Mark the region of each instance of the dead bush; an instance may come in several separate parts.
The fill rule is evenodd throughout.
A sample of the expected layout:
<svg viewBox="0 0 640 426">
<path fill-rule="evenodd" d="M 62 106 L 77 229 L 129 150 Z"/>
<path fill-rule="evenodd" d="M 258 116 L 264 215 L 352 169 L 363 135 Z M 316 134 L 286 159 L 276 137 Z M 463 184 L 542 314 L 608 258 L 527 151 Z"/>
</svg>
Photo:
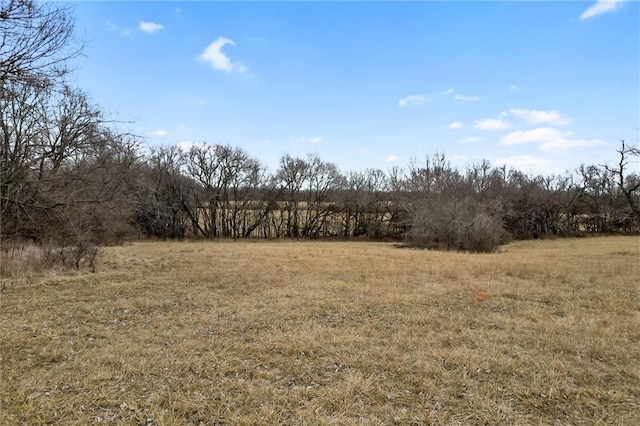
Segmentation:
<svg viewBox="0 0 640 426">
<path fill-rule="evenodd" d="M 421 203 L 415 203 L 410 230 L 406 234 L 407 243 L 412 246 L 430 249 L 457 250 L 481 253 L 492 252 L 509 240 L 509 235 L 503 228 L 502 221 L 499 216 L 489 214 L 487 206 L 472 203 L 467 200 L 457 200 L 452 198 L 447 200 L 439 199 Z"/>
<path fill-rule="evenodd" d="M 501 219 L 484 213 L 479 213 L 474 217 L 470 226 L 462 233 L 458 236 L 459 240 L 459 247 L 463 250 L 474 252 L 494 252 L 498 246 L 506 243 L 510 239 L 508 233 L 504 230 Z"/>
<path fill-rule="evenodd" d="M 6 278 L 36 275 L 55 270 L 82 269 L 88 269 L 94 272 L 100 252 L 100 247 L 87 239 L 80 239 L 69 245 L 61 245 L 51 242 L 37 244 L 32 242 L 23 241 L 9 242 L 3 242 L 0 252 L 0 277 Z"/>
</svg>

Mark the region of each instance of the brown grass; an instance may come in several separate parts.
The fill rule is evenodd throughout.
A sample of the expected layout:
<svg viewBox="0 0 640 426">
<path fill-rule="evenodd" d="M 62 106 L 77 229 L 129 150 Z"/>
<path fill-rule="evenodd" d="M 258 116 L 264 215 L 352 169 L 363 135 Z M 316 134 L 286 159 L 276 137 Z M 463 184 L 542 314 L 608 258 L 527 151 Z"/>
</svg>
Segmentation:
<svg viewBox="0 0 640 426">
<path fill-rule="evenodd" d="M 106 250 L 97 272 L 68 272 L 3 280 L 0 330 L 2 375 L 0 424 L 123 424 L 127 425 L 304 424 L 559 424 L 640 424 L 640 239 L 634 236 L 585 239 L 520 242 L 505 247 L 500 254 L 478 255 L 399 249 L 387 244 L 316 242 L 214 242 L 138 243 Z"/>
</svg>

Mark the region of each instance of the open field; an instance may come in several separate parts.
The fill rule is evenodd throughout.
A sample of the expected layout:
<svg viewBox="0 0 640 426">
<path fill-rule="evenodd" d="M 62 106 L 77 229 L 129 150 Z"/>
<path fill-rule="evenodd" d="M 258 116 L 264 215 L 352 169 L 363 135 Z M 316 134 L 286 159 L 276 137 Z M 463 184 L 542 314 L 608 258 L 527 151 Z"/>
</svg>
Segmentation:
<svg viewBox="0 0 640 426">
<path fill-rule="evenodd" d="M 2 280 L 0 333 L 1 357 L 0 424 L 128 424 L 132 425 L 307 424 L 559 424 L 640 424 L 640 237 L 609 237 L 513 243 L 497 254 L 479 255 L 399 249 L 390 244 L 326 242 L 189 242 L 139 243 L 107 249 L 96 273 L 70 272 Z"/>
</svg>

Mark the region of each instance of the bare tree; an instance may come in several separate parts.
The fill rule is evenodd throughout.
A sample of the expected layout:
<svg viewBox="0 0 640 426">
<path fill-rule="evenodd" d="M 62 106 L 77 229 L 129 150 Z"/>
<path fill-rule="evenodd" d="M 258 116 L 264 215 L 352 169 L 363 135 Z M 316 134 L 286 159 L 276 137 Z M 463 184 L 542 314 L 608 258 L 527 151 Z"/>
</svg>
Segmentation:
<svg viewBox="0 0 640 426">
<path fill-rule="evenodd" d="M 127 185 L 133 180 L 129 172 L 138 159 L 135 143 L 108 130 L 98 108 L 91 104 L 84 93 L 67 85 L 65 78 L 70 69 L 69 60 L 80 53 L 80 48 L 73 48 L 73 22 L 69 9 L 57 3 L 26 0 L 2 0 L 0 4 L 0 206 L 2 226 L 1 239 L 27 238 L 41 242 L 47 241 L 60 246 L 60 260 L 78 268 L 84 258 L 95 259 L 95 244 L 128 233 L 126 222 L 127 208 L 116 207 L 130 191 Z M 68 250 L 74 254 L 69 259 Z"/>
<path fill-rule="evenodd" d="M 307 238 L 316 238 L 322 235 L 332 235 L 335 233 L 327 229 L 328 223 L 332 221 L 332 217 L 335 210 L 335 202 L 330 198 L 333 196 L 335 200 L 335 194 L 341 182 L 342 178 L 337 168 L 334 164 L 322 161 L 318 156 L 310 155 L 307 160 L 307 173 L 304 191 L 306 193 L 304 213 L 301 236 Z"/>
<path fill-rule="evenodd" d="M 366 186 L 366 174 L 363 172 L 350 172 L 345 176 L 341 178 L 341 189 L 338 201 L 338 207 L 340 212 L 341 224 L 342 229 L 340 233 L 343 238 L 347 239 L 353 236 L 353 235 L 360 226 L 360 222 L 364 213 L 362 206 L 363 206 L 364 193 Z"/>
<path fill-rule="evenodd" d="M 403 175 L 396 173 L 394 179 L 399 205 L 407 212 L 408 228 L 406 235 L 408 244 L 421 247 L 485 252 L 492 251 L 507 240 L 502 225 L 502 219 L 488 201 L 480 199 L 481 194 L 473 190 L 486 187 L 482 182 L 487 171 L 475 170 L 481 174 L 467 173 L 477 177 L 473 181 L 466 178 L 450 164 L 443 154 L 425 158 L 424 163 L 420 164 L 414 161 Z"/>
<path fill-rule="evenodd" d="M 219 211 L 221 197 L 219 191 L 222 179 L 220 170 L 221 166 L 218 156 L 219 148 L 215 145 L 200 144 L 192 146 L 186 154 L 186 168 L 188 175 L 199 183 L 203 189 L 197 198 L 196 213 L 196 220 L 200 225 L 203 232 L 203 236 L 210 237 L 216 237 L 219 235 L 217 215 Z"/>
<path fill-rule="evenodd" d="M 250 157 L 244 150 L 236 149 L 232 151 L 227 165 L 229 178 L 227 187 L 225 191 L 226 207 L 226 235 L 235 239 L 251 235 L 253 231 L 264 223 L 269 206 L 260 198 L 266 181 L 265 169 L 257 159 Z"/>
<path fill-rule="evenodd" d="M 602 232 L 611 232 L 613 225 L 613 220 L 617 216 L 620 209 L 620 205 L 617 186 L 614 180 L 613 174 L 603 167 L 592 165 L 581 165 L 578 170 L 581 178 L 581 194 L 580 201 L 583 213 L 586 216 L 582 219 L 585 231 L 597 233 Z"/>
<path fill-rule="evenodd" d="M 36 84 L 53 84 L 69 73 L 68 60 L 80 54 L 81 46 L 73 48 L 73 21 L 69 8 L 58 3 L 52 2 L 39 2 L 31 0 L 1 0 L 0 5 L 0 89 L 4 93 L 6 83 Z"/>
<path fill-rule="evenodd" d="M 640 224 L 640 174 L 636 173 L 629 173 L 628 168 L 632 157 L 640 157 L 640 148 L 627 145 L 624 140 L 621 140 L 621 146 L 617 151 L 619 154 L 619 160 L 616 166 L 603 165 L 604 168 L 615 177 L 615 182 L 627 201 L 636 221 Z"/>
<path fill-rule="evenodd" d="M 136 197 L 136 209 L 134 221 L 136 227 L 146 235 L 161 238 L 185 238 L 190 225 L 192 235 L 198 235 L 202 233 L 195 208 L 195 194 L 198 188 L 196 183 L 183 174 L 185 156 L 178 146 L 171 146 L 167 147 L 153 148 L 139 177 L 141 187 Z"/>
<path fill-rule="evenodd" d="M 263 213 L 252 219 L 254 209 L 262 210 L 256 198 L 258 190 L 263 183 L 264 171 L 258 160 L 252 158 L 242 149 L 219 145 L 200 144 L 192 147 L 185 155 L 186 171 L 189 176 L 200 184 L 202 188 L 201 194 L 197 198 L 196 216 L 199 224 L 197 228 L 207 237 L 230 237 L 237 238 L 243 236 L 249 228 L 253 228 L 251 232 L 265 219 Z"/>
<path fill-rule="evenodd" d="M 300 233 L 301 226 L 300 219 L 300 196 L 309 172 L 309 165 L 304 159 L 298 158 L 294 158 L 288 155 L 284 155 L 280 160 L 280 165 L 274 177 L 274 186 L 282 197 L 279 217 L 273 217 L 273 221 L 276 232 L 276 236 L 282 236 L 290 238 L 297 238 L 301 236 Z M 281 232 L 282 225 L 285 225 L 284 231 Z"/>
<path fill-rule="evenodd" d="M 3 235 L 21 235 L 33 238 L 48 218 L 59 217 L 64 207 L 75 204 L 95 202 L 94 197 L 79 196 L 81 192 L 74 185 L 87 187 L 86 182 L 89 176 L 77 175 L 77 182 L 68 182 L 72 174 L 81 167 L 86 167 L 98 150 L 104 150 L 107 145 L 115 146 L 113 135 L 102 127 L 101 115 L 98 109 L 90 103 L 82 92 L 63 86 L 61 91 L 54 90 L 49 86 L 26 85 L 15 83 L 6 83 L 11 89 L 12 96 L 6 96 L 0 100 L 0 159 L 2 163 L 0 185 L 2 194 L 0 201 L 3 223 Z M 64 193 L 58 190 L 62 184 L 70 189 Z"/>
<path fill-rule="evenodd" d="M 365 236 L 368 238 L 382 238 L 397 237 L 392 230 L 393 217 L 398 213 L 397 206 L 392 202 L 392 198 L 390 194 L 389 180 L 386 174 L 380 169 L 366 169 L 365 174 L 366 178 L 365 182 L 364 195 L 362 203 L 363 216 L 354 227 L 354 232 L 355 236 Z"/>
</svg>

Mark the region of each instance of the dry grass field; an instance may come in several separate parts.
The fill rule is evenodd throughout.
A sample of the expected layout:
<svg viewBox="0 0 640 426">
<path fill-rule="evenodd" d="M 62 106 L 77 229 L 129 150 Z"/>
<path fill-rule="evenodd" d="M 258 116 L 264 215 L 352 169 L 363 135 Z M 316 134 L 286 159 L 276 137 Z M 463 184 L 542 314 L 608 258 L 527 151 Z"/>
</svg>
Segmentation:
<svg viewBox="0 0 640 426">
<path fill-rule="evenodd" d="M 96 272 L 56 272 L 2 279 L 0 337 L 1 374 L 0 425 L 36 425 L 45 424 L 200 425 L 296 424 L 300 425 L 465 424 L 639 425 L 640 417 L 640 237 L 605 237 L 513 243 L 495 254 L 479 255 L 401 249 L 389 244 L 346 242 L 194 242 L 138 243 L 106 249 Z"/>
</svg>

